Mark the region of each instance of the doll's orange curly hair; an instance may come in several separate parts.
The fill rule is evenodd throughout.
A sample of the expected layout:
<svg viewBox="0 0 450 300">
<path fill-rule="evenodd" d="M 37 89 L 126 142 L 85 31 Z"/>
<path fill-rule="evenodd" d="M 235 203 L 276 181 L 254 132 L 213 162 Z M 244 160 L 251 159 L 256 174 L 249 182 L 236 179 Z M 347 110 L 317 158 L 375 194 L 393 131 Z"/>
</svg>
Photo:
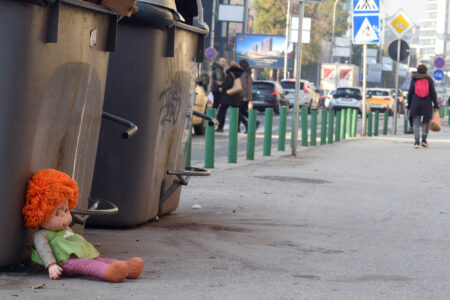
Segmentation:
<svg viewBox="0 0 450 300">
<path fill-rule="evenodd" d="M 79 195 L 77 183 L 68 175 L 60 171 L 53 169 L 45 169 L 36 172 L 29 181 L 26 196 L 26 203 L 22 211 L 24 216 L 26 227 L 37 228 L 41 224 L 49 219 L 57 207 L 62 203 L 67 200 L 69 209 L 73 209 L 77 204 Z"/>
</svg>

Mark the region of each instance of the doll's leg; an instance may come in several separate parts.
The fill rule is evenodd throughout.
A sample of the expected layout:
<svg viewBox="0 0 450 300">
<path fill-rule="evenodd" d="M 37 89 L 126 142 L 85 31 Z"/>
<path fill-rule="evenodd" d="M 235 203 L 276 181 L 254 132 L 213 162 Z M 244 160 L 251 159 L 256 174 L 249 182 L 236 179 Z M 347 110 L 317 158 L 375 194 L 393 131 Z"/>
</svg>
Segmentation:
<svg viewBox="0 0 450 300">
<path fill-rule="evenodd" d="M 120 282 L 124 280 L 128 273 L 128 267 L 126 263 L 118 261 L 108 264 L 99 260 L 94 259 L 80 258 L 71 258 L 62 265 L 63 271 L 63 275 L 71 276 L 78 275 L 83 275 L 92 276 L 101 279 L 113 282 Z"/>
<path fill-rule="evenodd" d="M 131 279 L 135 279 L 139 277 L 139 276 L 142 272 L 143 271 L 144 263 L 142 259 L 138 257 L 134 257 L 126 261 L 126 263 L 128 267 L 128 274 L 127 278 Z M 116 261 L 118 261 L 117 260 L 109 258 L 98 257 L 94 260 L 97 260 L 105 263 L 110 264 Z"/>
</svg>

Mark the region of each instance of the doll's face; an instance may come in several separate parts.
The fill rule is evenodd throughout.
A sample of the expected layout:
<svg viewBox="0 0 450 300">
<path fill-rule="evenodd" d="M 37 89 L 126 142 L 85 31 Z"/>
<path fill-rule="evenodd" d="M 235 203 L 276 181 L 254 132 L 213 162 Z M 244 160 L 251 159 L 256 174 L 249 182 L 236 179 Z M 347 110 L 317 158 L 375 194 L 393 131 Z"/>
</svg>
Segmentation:
<svg viewBox="0 0 450 300">
<path fill-rule="evenodd" d="M 41 227 L 48 230 L 57 231 L 62 230 L 69 226 L 70 225 L 72 221 L 72 217 L 68 208 L 68 201 L 66 201 L 60 205 L 54 212 L 50 218 L 46 222 L 42 223 L 40 227 Z"/>
</svg>

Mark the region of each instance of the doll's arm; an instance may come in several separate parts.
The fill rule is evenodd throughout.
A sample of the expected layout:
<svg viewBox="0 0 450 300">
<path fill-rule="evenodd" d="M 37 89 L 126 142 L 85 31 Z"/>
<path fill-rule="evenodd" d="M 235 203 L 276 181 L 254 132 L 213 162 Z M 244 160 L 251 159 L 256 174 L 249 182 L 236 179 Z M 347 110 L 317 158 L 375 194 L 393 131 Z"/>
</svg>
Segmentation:
<svg viewBox="0 0 450 300">
<path fill-rule="evenodd" d="M 48 233 L 44 230 L 38 230 L 33 236 L 34 245 L 44 265 L 48 270 L 50 279 L 58 279 L 62 272 L 62 268 L 56 264 L 56 261 L 53 255 L 52 250 L 48 242 Z"/>
</svg>

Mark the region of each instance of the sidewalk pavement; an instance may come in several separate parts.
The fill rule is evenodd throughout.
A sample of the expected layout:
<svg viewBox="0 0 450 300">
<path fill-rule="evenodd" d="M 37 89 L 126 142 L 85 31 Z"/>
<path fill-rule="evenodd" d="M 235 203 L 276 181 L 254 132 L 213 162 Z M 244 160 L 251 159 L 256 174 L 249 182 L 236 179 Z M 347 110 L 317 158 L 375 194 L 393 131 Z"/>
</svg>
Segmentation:
<svg viewBox="0 0 450 300">
<path fill-rule="evenodd" d="M 0 274 L 0 299 L 157 299 L 447 299 L 450 292 L 450 269 L 448 265 L 450 238 L 448 231 L 450 227 L 449 177 L 450 155 L 450 128 L 446 124 L 441 133 L 430 133 L 428 149 L 413 149 L 413 135 L 384 136 L 368 138 L 355 138 L 330 145 L 300 148 L 297 157 L 292 157 L 289 151 L 282 152 L 274 151 L 271 157 L 256 156 L 255 161 L 246 161 L 244 154 L 240 155 L 237 164 L 229 164 L 225 161 L 217 161 L 210 177 L 192 178 L 188 186 L 183 187 L 179 208 L 170 215 L 131 229 L 86 229 L 85 237 L 98 247 L 103 256 L 124 259 L 133 256 L 142 256 L 147 264 L 140 279 L 113 284 L 85 278 L 67 278 L 59 280 L 49 280 L 45 272 L 20 272 Z M 32 289 L 37 284 L 46 284 L 40 289 Z M 192 209 L 195 204 L 201 205 L 201 209 Z"/>
</svg>

